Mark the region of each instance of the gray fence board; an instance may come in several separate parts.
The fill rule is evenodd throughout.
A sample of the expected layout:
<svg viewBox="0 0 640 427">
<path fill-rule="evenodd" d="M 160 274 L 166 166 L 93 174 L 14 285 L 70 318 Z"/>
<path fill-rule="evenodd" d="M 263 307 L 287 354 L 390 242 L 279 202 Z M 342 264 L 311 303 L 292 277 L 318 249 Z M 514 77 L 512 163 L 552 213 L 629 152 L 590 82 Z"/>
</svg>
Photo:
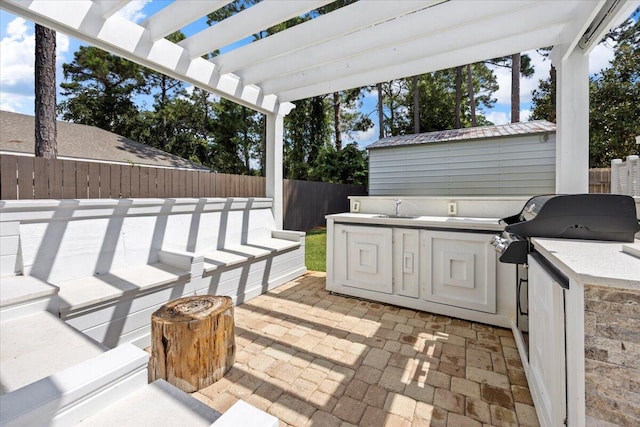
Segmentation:
<svg viewBox="0 0 640 427">
<path fill-rule="evenodd" d="M 50 160 L 32 157 L 0 155 L 0 197 L 4 200 L 29 199 L 122 198 L 134 197 L 151 198 L 199 197 L 265 197 L 265 177 L 145 167 L 65 160 Z M 284 229 L 307 230 L 325 224 L 324 215 L 349 210 L 348 195 L 366 195 L 366 187 L 361 186 L 290 180 L 283 180 L 284 213 Z"/>
</svg>

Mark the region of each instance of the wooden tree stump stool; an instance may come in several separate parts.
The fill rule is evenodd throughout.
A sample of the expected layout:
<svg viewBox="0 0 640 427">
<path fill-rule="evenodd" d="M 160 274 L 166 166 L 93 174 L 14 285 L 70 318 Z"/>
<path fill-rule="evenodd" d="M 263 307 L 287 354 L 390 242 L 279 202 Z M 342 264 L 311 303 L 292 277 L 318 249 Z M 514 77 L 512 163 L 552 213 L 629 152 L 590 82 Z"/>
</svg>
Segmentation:
<svg viewBox="0 0 640 427">
<path fill-rule="evenodd" d="M 151 325 L 152 350 L 149 365 L 149 382 L 159 379 L 163 379 L 186 392 L 193 392 L 208 386 L 220 379 L 232 366 L 235 360 L 235 346 L 233 304 L 231 297 L 206 295 L 182 298 L 169 302 L 153 313 Z"/>
</svg>

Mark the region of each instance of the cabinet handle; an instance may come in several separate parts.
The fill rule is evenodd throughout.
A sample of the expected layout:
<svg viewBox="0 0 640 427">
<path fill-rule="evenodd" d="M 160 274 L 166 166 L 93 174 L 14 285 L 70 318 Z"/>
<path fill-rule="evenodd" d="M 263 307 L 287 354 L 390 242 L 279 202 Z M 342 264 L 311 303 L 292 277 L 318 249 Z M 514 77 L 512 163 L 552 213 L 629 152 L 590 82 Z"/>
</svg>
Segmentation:
<svg viewBox="0 0 640 427">
<path fill-rule="evenodd" d="M 413 265 L 413 259 L 414 261 L 413 253 L 403 253 L 403 273 L 408 274 L 412 274 L 414 270 Z"/>
</svg>

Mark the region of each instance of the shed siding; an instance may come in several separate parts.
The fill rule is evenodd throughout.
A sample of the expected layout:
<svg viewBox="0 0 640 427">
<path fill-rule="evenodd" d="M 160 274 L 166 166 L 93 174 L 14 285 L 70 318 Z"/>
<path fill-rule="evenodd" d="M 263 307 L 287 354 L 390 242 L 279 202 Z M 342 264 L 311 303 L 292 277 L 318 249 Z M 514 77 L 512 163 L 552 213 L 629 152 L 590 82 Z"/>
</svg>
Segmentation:
<svg viewBox="0 0 640 427">
<path fill-rule="evenodd" d="M 457 195 L 480 196 L 511 196 L 555 193 L 555 135 L 550 133 L 548 141 L 543 141 L 542 134 L 523 136 L 459 142 L 424 144 L 374 149 L 370 150 L 369 171 L 369 195 L 376 196 L 398 195 L 407 196 L 444 196 Z"/>
</svg>

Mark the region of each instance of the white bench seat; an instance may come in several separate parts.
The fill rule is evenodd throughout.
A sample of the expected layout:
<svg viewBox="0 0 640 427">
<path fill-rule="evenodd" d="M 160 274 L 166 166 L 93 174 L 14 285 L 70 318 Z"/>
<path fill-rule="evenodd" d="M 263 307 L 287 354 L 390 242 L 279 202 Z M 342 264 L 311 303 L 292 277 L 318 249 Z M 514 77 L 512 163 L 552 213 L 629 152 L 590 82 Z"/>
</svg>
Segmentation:
<svg viewBox="0 0 640 427">
<path fill-rule="evenodd" d="M 282 252 L 298 248 L 301 244 L 299 240 L 295 241 L 278 238 L 264 238 L 253 242 L 249 242 L 248 245 L 266 249 L 272 252 Z"/>
<path fill-rule="evenodd" d="M 296 249 L 301 246 L 300 240 L 296 241 L 274 238 L 264 238 L 259 240 L 249 242 L 245 244 L 233 245 L 204 254 L 204 274 L 210 273 L 218 269 L 233 267 L 251 260 L 259 259 L 273 254 Z"/>
<path fill-rule="evenodd" d="M 58 288 L 32 276 L 25 276 L 19 275 L 0 278 L 0 308 L 6 308 L 10 306 L 16 305 L 44 298 L 50 298 L 58 292 Z"/>
<path fill-rule="evenodd" d="M 49 312 L 43 311 L 17 318 L 0 322 L 0 381 L 2 389 L 2 394 L 13 391 L 59 371 L 96 356 L 104 352 L 106 348 L 98 343 L 77 331 Z"/>
<path fill-rule="evenodd" d="M 9 393 L 0 396 L 0 425 L 5 427 L 38 426 L 72 426 L 130 394 L 147 386 L 147 367 L 149 354 L 131 344 L 125 344 L 114 349 L 104 352 L 56 372 Z M 53 350 L 49 348 L 49 354 L 39 361 L 39 365 L 47 365 L 48 361 L 58 353 L 68 355 L 64 348 L 65 343 L 61 341 L 59 349 Z"/>
<path fill-rule="evenodd" d="M 58 294 L 59 302 L 59 310 L 61 317 L 70 312 L 94 305 L 111 301 L 164 285 L 189 281 L 190 272 L 162 263 L 139 265 L 111 272 L 107 274 L 84 277 L 55 284 L 61 289 Z"/>
<path fill-rule="evenodd" d="M 47 283 L 33 276 L 28 276 L 19 275 L 15 276 L 9 276 L 0 278 L 0 320 L 10 320 L 21 316 L 28 315 L 46 310 L 50 303 L 51 299 L 55 297 L 58 291 L 57 287 Z"/>
<path fill-rule="evenodd" d="M 106 427 L 117 426 L 123 427 L 152 426 L 177 426 L 208 427 L 221 416 L 221 414 L 198 400 L 183 392 L 176 387 L 163 380 L 158 380 L 126 396 L 81 421 L 78 426 Z"/>
</svg>

